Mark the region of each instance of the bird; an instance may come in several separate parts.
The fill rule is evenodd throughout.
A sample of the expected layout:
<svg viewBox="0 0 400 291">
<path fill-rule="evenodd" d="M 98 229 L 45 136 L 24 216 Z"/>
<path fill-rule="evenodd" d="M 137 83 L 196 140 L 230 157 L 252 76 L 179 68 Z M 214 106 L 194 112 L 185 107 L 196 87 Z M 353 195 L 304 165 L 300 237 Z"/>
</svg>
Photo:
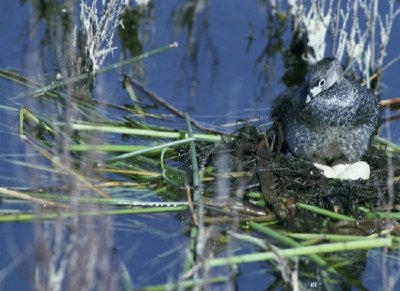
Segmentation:
<svg viewBox="0 0 400 291">
<path fill-rule="evenodd" d="M 378 97 L 369 89 L 351 80 L 345 78 L 341 63 L 335 57 L 326 57 L 315 63 L 307 74 L 305 84 L 300 87 L 287 90 L 273 101 L 271 111 L 271 119 L 281 127 L 285 143 L 290 155 L 306 160 L 315 161 L 317 165 L 331 165 L 344 164 L 348 165 L 360 161 L 367 149 L 379 125 L 381 113 Z M 341 172 L 347 167 L 339 166 Z"/>
</svg>

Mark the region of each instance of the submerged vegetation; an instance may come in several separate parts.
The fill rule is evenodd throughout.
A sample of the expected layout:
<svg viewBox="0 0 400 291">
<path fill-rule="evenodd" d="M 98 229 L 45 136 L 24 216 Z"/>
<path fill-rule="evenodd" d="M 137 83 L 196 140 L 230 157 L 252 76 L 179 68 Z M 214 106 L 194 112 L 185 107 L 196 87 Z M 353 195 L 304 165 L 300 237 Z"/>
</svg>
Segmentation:
<svg viewBox="0 0 400 291">
<path fill-rule="evenodd" d="M 242 121 L 235 132 L 230 132 L 198 122 L 128 75 L 122 73 L 122 91 L 130 100 L 130 104 L 122 105 L 102 100 L 98 81 L 104 73 L 116 71 L 176 48 L 176 43 L 140 54 L 143 47 L 126 48 L 138 54 L 109 66 L 102 65 L 106 56 L 114 51 L 112 37 L 120 22 L 139 25 L 138 15 L 157 4 L 138 4 L 135 9 L 124 7 L 122 1 L 115 0 L 103 5 L 92 0 L 91 5 L 82 0 L 80 18 L 75 29 L 54 30 L 50 35 L 55 39 L 63 39 L 59 61 L 61 77 L 45 86 L 12 70 L 0 69 L 0 76 L 24 87 L 26 91 L 15 98 L 22 100 L 20 108 L 4 106 L 0 108 L 19 115 L 19 138 L 35 156 L 22 165 L 36 172 L 46 172 L 52 180 L 34 180 L 29 187 L 0 187 L 1 208 L 0 222 L 35 222 L 35 248 L 37 253 L 34 274 L 35 288 L 41 290 L 81 289 L 130 290 L 138 287 L 151 290 L 216 286 L 232 287 L 240 276 L 238 269 L 245 263 L 269 261 L 276 279 L 272 287 L 289 286 L 296 290 L 306 288 L 363 287 L 360 275 L 365 268 L 369 249 L 384 248 L 386 255 L 396 254 L 399 243 L 400 146 L 382 137 L 376 137 L 365 159 L 371 165 L 371 178 L 366 181 L 342 181 L 326 178 L 309 162 L 298 159 L 289 160 L 275 150 L 270 130 Z M 283 58 L 289 72 L 295 64 L 299 69 L 325 55 L 327 34 L 333 28 L 330 45 L 335 55 L 347 61 L 348 74 L 379 90 L 381 77 L 386 67 L 384 60 L 393 24 L 400 12 L 395 1 L 389 1 L 389 12 L 385 16 L 378 14 L 377 0 L 361 1 L 342 3 L 338 1 L 313 1 L 309 7 L 297 1 L 267 1 L 266 7 L 270 7 L 268 33 L 291 36 L 290 55 Z M 184 257 L 177 280 L 160 285 L 138 286 L 124 264 L 113 265 L 113 224 L 111 218 L 120 215 L 149 214 L 155 216 L 167 213 L 177 213 L 189 242 L 182 252 Z M 184 22 L 189 34 L 193 33 L 190 22 L 203 15 L 209 1 L 187 1 L 175 13 L 176 22 Z M 358 16 L 361 10 L 367 20 L 366 27 L 361 26 Z M 393 100 L 381 103 L 388 108 L 397 108 Z M 265 51 L 273 52 L 271 35 Z M 190 43 L 191 57 L 196 58 L 194 44 Z M 391 120 L 387 118 L 381 125 L 389 129 Z M 68 7 L 71 16 L 76 8 L 70 3 Z M 289 31 L 275 31 L 293 24 Z M 77 45 L 77 38 L 83 39 L 83 48 Z M 376 44 L 378 26 L 381 43 Z M 293 78 L 286 76 L 292 86 Z M 40 104 L 32 107 L 29 102 Z M 53 221 L 50 227 L 45 223 Z"/>
</svg>

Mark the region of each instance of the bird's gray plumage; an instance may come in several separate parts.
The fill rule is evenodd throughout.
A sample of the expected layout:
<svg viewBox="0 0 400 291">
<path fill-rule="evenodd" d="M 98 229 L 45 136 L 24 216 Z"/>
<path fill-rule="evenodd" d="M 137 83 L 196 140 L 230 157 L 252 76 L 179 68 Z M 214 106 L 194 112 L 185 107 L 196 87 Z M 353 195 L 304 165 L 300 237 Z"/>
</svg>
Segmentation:
<svg viewBox="0 0 400 291">
<path fill-rule="evenodd" d="M 378 97 L 370 90 L 344 78 L 340 62 L 334 58 L 324 58 L 313 66 L 310 71 L 305 85 L 300 88 L 289 90 L 275 99 L 272 106 L 272 119 L 282 125 L 285 141 L 291 153 L 298 157 L 310 160 L 321 159 L 328 162 L 338 159 L 350 162 L 359 161 L 367 149 L 373 135 L 377 128 L 381 112 Z"/>
</svg>

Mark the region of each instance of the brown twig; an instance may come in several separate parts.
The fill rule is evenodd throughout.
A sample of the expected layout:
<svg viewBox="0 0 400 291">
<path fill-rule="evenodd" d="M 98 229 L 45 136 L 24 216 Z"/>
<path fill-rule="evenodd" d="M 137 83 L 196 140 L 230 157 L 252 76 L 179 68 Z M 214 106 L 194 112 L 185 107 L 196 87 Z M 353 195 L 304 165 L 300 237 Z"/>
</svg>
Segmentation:
<svg viewBox="0 0 400 291">
<path fill-rule="evenodd" d="M 245 205 L 227 201 L 228 200 L 219 200 L 203 197 L 202 202 L 205 206 L 209 207 L 210 210 L 222 210 L 223 213 L 229 215 L 237 215 L 234 213 L 238 213 L 242 215 L 246 215 L 246 217 L 250 216 L 254 217 L 261 216 L 267 216 L 268 214 L 265 209 L 251 205 L 252 204 Z"/>
<path fill-rule="evenodd" d="M 397 98 L 393 98 L 385 100 L 381 100 L 380 102 L 380 106 L 384 108 L 387 107 L 391 109 L 399 109 L 400 107 L 400 97 L 395 97 Z"/>
<path fill-rule="evenodd" d="M 26 135 L 21 135 L 22 140 L 29 144 L 37 151 L 49 160 L 54 164 L 61 169 L 65 171 L 72 176 L 92 190 L 100 195 L 105 198 L 111 198 L 108 193 L 98 188 L 93 185 L 83 176 L 77 173 L 62 163 L 61 160 L 54 156 L 50 153 L 40 146 L 36 144 Z"/>
<path fill-rule="evenodd" d="M 145 93 L 147 97 L 164 107 L 168 110 L 172 112 L 174 114 L 182 118 L 184 118 L 185 114 L 169 103 L 149 90 L 144 87 L 143 85 L 132 79 L 129 79 L 130 82 Z M 190 117 L 190 121 L 192 125 L 203 131 L 215 134 L 228 135 L 229 135 L 229 133 L 222 131 L 214 129 L 209 128 L 202 125 L 197 121 L 191 118 Z"/>
<path fill-rule="evenodd" d="M 188 184 L 185 184 L 185 187 L 186 197 L 189 204 L 189 208 L 191 212 L 192 218 L 194 225 L 198 227 L 198 218 L 196 212 L 195 213 L 193 202 L 191 197 L 190 188 Z"/>
<path fill-rule="evenodd" d="M 393 115 L 388 117 L 384 117 L 382 120 L 381 125 L 382 128 L 382 124 L 385 124 L 393 121 L 400 120 L 400 114 L 396 114 L 398 115 Z"/>
<path fill-rule="evenodd" d="M 269 163 L 272 153 L 272 148 L 276 145 L 271 145 L 268 140 L 268 136 L 264 136 L 257 148 L 256 154 L 257 160 L 257 173 L 259 178 L 260 184 L 264 199 L 267 205 L 270 206 L 277 216 L 281 217 L 279 208 L 279 204 L 277 194 L 274 187 L 275 183 L 275 178 L 273 174 L 270 170 L 270 163 Z M 282 136 L 278 136 L 278 144 L 282 140 Z M 279 148 L 281 145 L 278 145 Z"/>
<path fill-rule="evenodd" d="M 9 188 L 0 187 L 0 194 L 6 196 L 14 198 L 28 201 L 32 202 L 36 204 L 40 204 L 43 207 L 49 207 L 60 208 L 64 209 L 68 207 L 67 206 L 62 204 L 57 203 L 43 199 L 37 198 L 15 190 L 7 189 Z"/>
<path fill-rule="evenodd" d="M 270 222 L 275 220 L 276 216 L 272 214 L 270 214 L 265 216 L 249 217 L 223 217 L 219 216 L 215 217 L 204 217 L 204 223 L 209 224 L 232 223 L 235 220 L 239 220 L 239 222 L 244 223 L 252 221 L 259 222 Z"/>
</svg>

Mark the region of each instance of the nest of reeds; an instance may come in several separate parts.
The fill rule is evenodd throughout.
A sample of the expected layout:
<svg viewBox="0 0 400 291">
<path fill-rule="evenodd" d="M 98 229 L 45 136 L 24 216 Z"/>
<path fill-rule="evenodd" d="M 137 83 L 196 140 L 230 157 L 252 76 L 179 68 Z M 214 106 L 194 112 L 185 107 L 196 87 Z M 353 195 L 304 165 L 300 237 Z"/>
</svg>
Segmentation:
<svg viewBox="0 0 400 291">
<path fill-rule="evenodd" d="M 385 210 L 390 200 L 395 209 L 400 200 L 400 197 L 392 194 L 400 192 L 400 180 L 392 178 L 400 176 L 400 157 L 396 155 L 388 155 L 384 147 L 372 145 L 363 158 L 371 167 L 371 176 L 369 180 L 349 180 L 327 179 L 311 162 L 296 158 L 286 158 L 284 154 L 271 145 L 271 130 L 266 133 L 259 132 L 258 128 L 252 125 L 246 125 L 237 131 L 233 139 L 222 142 L 218 147 L 211 148 L 199 148 L 200 156 L 208 157 L 208 163 L 215 164 L 219 156 L 223 155 L 227 156 L 228 165 L 224 165 L 233 173 L 246 172 L 250 174 L 230 179 L 233 190 L 237 190 L 241 187 L 244 192 L 260 192 L 267 207 L 274 211 L 280 219 L 294 216 L 291 206 L 296 202 L 317 206 L 321 208 L 351 216 L 355 218 L 363 218 L 363 213 L 360 209 L 366 208 L 377 210 Z M 299 219 L 303 216 L 298 212 L 294 215 Z M 313 215 L 312 221 L 319 223 Z M 309 221 L 309 216 L 303 218 Z M 265 140 L 268 140 L 267 144 L 263 144 Z M 246 200 L 246 193 L 243 198 Z"/>
</svg>

